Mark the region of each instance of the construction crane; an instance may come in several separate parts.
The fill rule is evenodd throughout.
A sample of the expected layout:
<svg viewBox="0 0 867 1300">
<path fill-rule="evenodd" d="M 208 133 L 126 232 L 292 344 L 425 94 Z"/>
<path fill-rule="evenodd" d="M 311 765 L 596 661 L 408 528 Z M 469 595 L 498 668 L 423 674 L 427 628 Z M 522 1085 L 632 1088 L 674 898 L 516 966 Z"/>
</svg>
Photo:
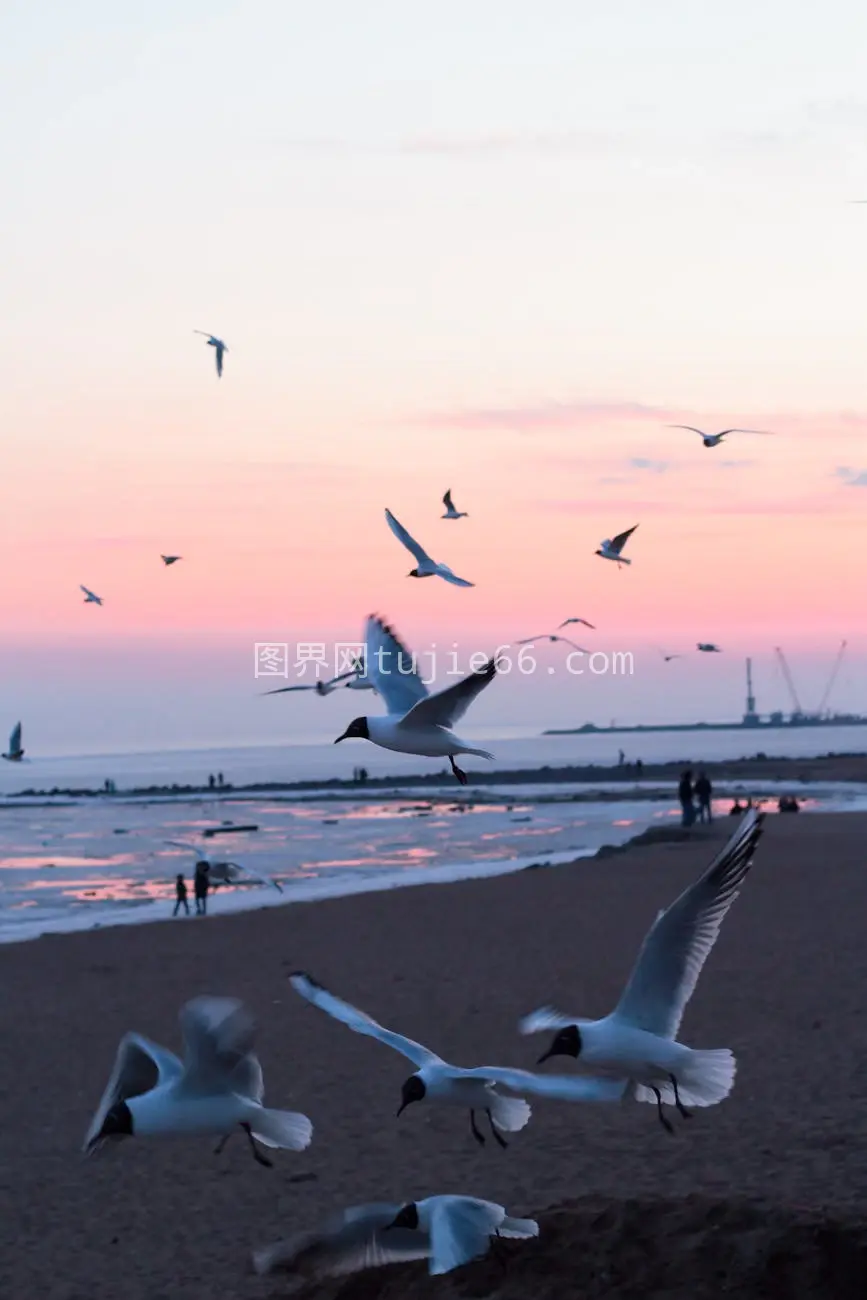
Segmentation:
<svg viewBox="0 0 867 1300">
<path fill-rule="evenodd" d="M 831 692 L 836 681 L 845 653 L 847 645 L 846 640 L 842 640 L 830 675 L 818 709 L 819 716 L 823 715 Z"/>
<path fill-rule="evenodd" d="M 780 647 L 775 647 L 775 651 L 794 706 L 793 718 L 804 716 L 803 710 L 799 701 L 793 679 L 786 659 Z"/>
</svg>

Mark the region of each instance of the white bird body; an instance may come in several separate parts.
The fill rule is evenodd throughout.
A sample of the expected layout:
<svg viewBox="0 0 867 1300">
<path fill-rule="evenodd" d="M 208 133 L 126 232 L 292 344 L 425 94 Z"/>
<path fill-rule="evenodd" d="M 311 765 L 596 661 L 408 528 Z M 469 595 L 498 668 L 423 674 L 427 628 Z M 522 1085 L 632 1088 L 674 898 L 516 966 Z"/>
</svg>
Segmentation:
<svg viewBox="0 0 867 1300">
<path fill-rule="evenodd" d="M 596 555 L 619 564 L 631 564 L 631 559 L 624 557 L 622 551 L 627 541 L 638 526 L 638 524 L 611 539 L 606 539 L 601 543 Z"/>
<path fill-rule="evenodd" d="M 279 1270 L 314 1278 L 337 1276 L 401 1261 L 428 1259 L 430 1275 L 443 1274 L 487 1253 L 492 1237 L 524 1239 L 538 1236 L 539 1229 L 536 1221 L 511 1217 L 503 1206 L 476 1198 L 456 1195 L 438 1195 L 401 1205 L 397 1202 L 353 1206 L 330 1218 L 319 1231 L 306 1233 L 254 1253 L 253 1266 L 260 1275 Z"/>
<path fill-rule="evenodd" d="M 547 1007 L 530 1014 L 519 1024 L 522 1034 L 559 1030 L 550 1049 L 541 1057 L 539 1063 L 554 1055 L 572 1055 L 581 1069 L 597 1074 L 625 1075 L 634 1083 L 636 1099 L 657 1104 L 660 1121 L 670 1130 L 661 1105 L 674 1103 L 683 1115 L 685 1105 L 710 1106 L 724 1099 L 732 1089 L 737 1065 L 730 1049 L 696 1050 L 676 1041 L 683 1013 L 727 913 L 738 894 L 752 862 L 754 851 L 762 832 L 763 816 L 752 809 L 704 874 L 659 915 L 646 936 L 634 968 L 616 1009 L 608 1016 L 596 1021 L 566 1015 Z"/>
<path fill-rule="evenodd" d="M 387 717 L 361 717 L 354 719 L 334 743 L 353 738 L 364 739 L 392 751 L 433 758 L 448 757 L 454 774 L 463 785 L 467 782 L 466 775 L 454 764 L 454 755 L 469 754 L 492 760 L 490 752 L 469 745 L 453 732 L 453 725 L 461 719 L 474 699 L 496 674 L 496 663 L 492 659 L 481 669 L 442 691 L 431 696 L 419 675 L 414 662 L 391 628 L 376 616 L 369 616 L 366 629 L 365 676 L 386 704 Z"/>
<path fill-rule="evenodd" d="M 416 561 L 416 567 L 407 575 L 419 578 L 430 576 L 439 576 L 449 583 L 462 587 L 472 587 L 474 584 L 457 576 L 447 565 L 435 562 L 407 531 L 387 508 L 384 513 L 392 532 L 413 556 Z"/>
<path fill-rule="evenodd" d="M 419 1043 L 385 1028 L 362 1011 L 334 995 L 303 971 L 290 975 L 290 983 L 302 997 L 354 1031 L 374 1038 L 405 1056 L 417 1069 L 404 1083 L 398 1116 L 412 1102 L 426 1100 L 436 1105 L 462 1108 L 470 1110 L 471 1130 L 478 1143 L 484 1144 L 484 1138 L 475 1126 L 475 1110 L 482 1110 L 488 1115 L 492 1133 L 499 1144 L 506 1146 L 500 1132 L 515 1132 L 525 1128 L 532 1111 L 522 1095 L 536 1095 L 559 1100 L 609 1102 L 621 1100 L 626 1092 L 626 1077 L 615 1080 L 566 1076 L 546 1076 L 506 1067 L 488 1066 L 466 1069 L 452 1065 Z M 497 1087 L 504 1087 L 522 1097 L 504 1096 Z"/>
<path fill-rule="evenodd" d="M 446 508 L 446 512 L 441 518 L 451 520 L 455 520 L 466 517 L 469 517 L 466 512 L 461 512 L 457 511 L 453 504 L 450 490 L 448 490 L 443 497 L 443 503 Z"/>
<path fill-rule="evenodd" d="M 268 1146 L 302 1151 L 311 1141 L 312 1125 L 305 1115 L 263 1107 L 264 1086 L 261 1065 L 252 1051 L 253 1022 L 241 1003 L 234 999 L 198 997 L 183 1006 L 180 1017 L 185 1046 L 185 1059 L 135 1033 L 126 1034 L 119 1045 L 112 1074 L 84 1141 L 84 1151 L 89 1154 L 107 1140 L 129 1136 L 199 1134 L 228 1135 L 239 1124 L 246 1132 L 258 1163 L 270 1164 L 258 1151 L 253 1138 Z"/>
</svg>

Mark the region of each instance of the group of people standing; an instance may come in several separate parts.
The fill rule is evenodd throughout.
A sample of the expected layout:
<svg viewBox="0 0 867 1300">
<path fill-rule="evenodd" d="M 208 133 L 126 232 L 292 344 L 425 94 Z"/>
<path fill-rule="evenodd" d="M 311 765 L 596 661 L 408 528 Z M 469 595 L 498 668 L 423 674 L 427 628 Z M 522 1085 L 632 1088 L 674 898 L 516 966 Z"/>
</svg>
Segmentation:
<svg viewBox="0 0 867 1300">
<path fill-rule="evenodd" d="M 210 865 L 207 860 L 200 860 L 195 867 L 193 887 L 196 915 L 206 915 L 207 909 L 207 899 L 210 886 L 209 874 L 210 870 Z M 190 915 L 187 886 L 183 873 L 178 873 L 176 880 L 176 902 L 172 916 L 177 916 L 179 911 L 183 907 L 185 914 Z"/>
<path fill-rule="evenodd" d="M 713 788 L 710 780 L 704 771 L 700 771 L 694 782 L 692 770 L 688 769 L 682 773 L 678 789 L 678 796 L 682 811 L 682 827 L 690 827 L 695 821 L 711 823 L 712 819 L 712 800 Z"/>
</svg>

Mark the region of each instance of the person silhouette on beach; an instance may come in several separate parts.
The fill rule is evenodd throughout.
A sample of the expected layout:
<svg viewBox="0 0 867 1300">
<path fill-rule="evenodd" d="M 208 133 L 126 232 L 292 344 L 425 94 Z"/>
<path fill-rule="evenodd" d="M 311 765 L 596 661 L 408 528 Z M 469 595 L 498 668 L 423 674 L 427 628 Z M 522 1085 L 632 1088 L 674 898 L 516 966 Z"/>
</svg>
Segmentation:
<svg viewBox="0 0 867 1300">
<path fill-rule="evenodd" d="M 695 822 L 695 811 L 693 800 L 692 770 L 687 769 L 682 773 L 678 788 L 678 797 L 682 811 L 682 827 L 689 827 Z"/>
<path fill-rule="evenodd" d="M 187 888 L 183 873 L 178 873 L 176 880 L 176 901 L 172 916 L 177 916 L 179 909 L 183 906 L 186 916 L 190 914 L 189 905 L 187 899 Z"/>
<path fill-rule="evenodd" d="M 207 909 L 207 900 L 209 889 L 209 874 L 210 866 L 207 860 L 198 861 L 195 868 L 194 883 L 195 910 L 197 915 L 206 915 Z"/>
<path fill-rule="evenodd" d="M 712 793 L 712 784 L 705 772 L 701 770 L 695 783 L 694 791 L 698 804 L 698 821 L 712 823 L 712 811 L 711 807 Z"/>
</svg>

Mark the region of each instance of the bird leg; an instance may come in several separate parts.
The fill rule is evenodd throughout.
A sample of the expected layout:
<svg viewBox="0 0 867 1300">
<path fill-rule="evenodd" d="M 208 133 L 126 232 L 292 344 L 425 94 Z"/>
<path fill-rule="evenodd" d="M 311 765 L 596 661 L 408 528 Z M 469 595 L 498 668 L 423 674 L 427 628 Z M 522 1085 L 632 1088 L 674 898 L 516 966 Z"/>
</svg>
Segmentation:
<svg viewBox="0 0 867 1300">
<path fill-rule="evenodd" d="M 658 1115 L 660 1122 L 666 1131 L 673 1135 L 674 1129 L 670 1122 L 665 1116 L 663 1112 L 661 1095 L 659 1089 L 654 1086 L 651 1089 L 655 1096 L 658 1110 Z"/>
<path fill-rule="evenodd" d="M 247 1122 L 241 1122 L 241 1127 L 247 1135 L 254 1158 L 257 1162 L 265 1167 L 269 1168 L 273 1167 L 271 1160 L 264 1156 L 257 1146 L 250 1126 Z"/>
<path fill-rule="evenodd" d="M 672 1073 L 669 1076 L 674 1091 L 675 1105 L 680 1115 L 685 1119 L 692 1118 L 692 1112 L 688 1111 L 683 1105 L 680 1100 L 677 1079 Z"/>
<path fill-rule="evenodd" d="M 485 1137 L 479 1130 L 476 1124 L 475 1117 L 475 1111 L 471 1109 L 470 1112 L 470 1125 L 472 1134 L 478 1143 L 483 1146 L 485 1145 Z"/>
<path fill-rule="evenodd" d="M 488 1117 L 492 1135 L 500 1146 L 503 1148 L 508 1148 L 508 1143 L 501 1135 L 494 1123 L 490 1109 L 486 1109 L 486 1113 Z"/>
<path fill-rule="evenodd" d="M 453 773 L 462 785 L 467 785 L 468 781 L 466 773 L 456 765 L 453 756 L 449 756 L 449 760 Z"/>
<path fill-rule="evenodd" d="M 232 1134 L 231 1132 L 224 1135 L 214 1150 L 214 1155 L 220 1155 Z"/>
<path fill-rule="evenodd" d="M 491 1253 L 504 1273 L 507 1269 L 506 1257 L 502 1245 L 503 1239 L 498 1229 L 495 1229 L 491 1237 Z"/>
</svg>

